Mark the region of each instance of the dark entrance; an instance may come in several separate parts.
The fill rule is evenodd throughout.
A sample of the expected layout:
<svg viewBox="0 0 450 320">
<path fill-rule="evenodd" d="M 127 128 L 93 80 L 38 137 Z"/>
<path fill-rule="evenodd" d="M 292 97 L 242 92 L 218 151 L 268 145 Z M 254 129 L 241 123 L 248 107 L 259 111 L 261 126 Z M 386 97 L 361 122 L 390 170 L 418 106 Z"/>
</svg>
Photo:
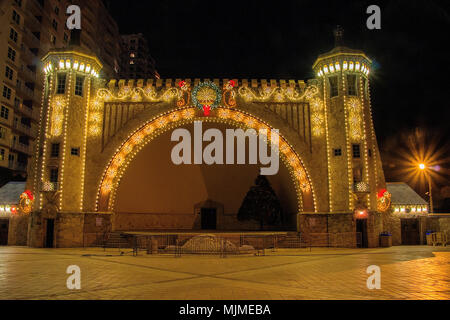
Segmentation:
<svg viewBox="0 0 450 320">
<path fill-rule="evenodd" d="M 202 230 L 216 230 L 217 228 L 217 209 L 209 208 L 202 208 L 201 211 L 201 222 Z"/>
<path fill-rule="evenodd" d="M 420 245 L 420 227 L 419 220 L 417 219 L 402 219 L 401 222 L 402 241 L 402 245 Z"/>
<path fill-rule="evenodd" d="M 8 243 L 8 238 L 9 220 L 4 219 L 6 220 L 0 220 L 0 246 L 6 246 Z"/>
<path fill-rule="evenodd" d="M 53 219 L 47 219 L 46 222 L 46 231 L 45 244 L 45 248 L 54 248 L 54 234 L 55 220 Z"/>
<path fill-rule="evenodd" d="M 359 219 L 357 220 L 356 221 L 357 243 L 357 247 L 360 248 L 368 248 L 368 243 L 367 224 L 367 219 Z"/>
</svg>

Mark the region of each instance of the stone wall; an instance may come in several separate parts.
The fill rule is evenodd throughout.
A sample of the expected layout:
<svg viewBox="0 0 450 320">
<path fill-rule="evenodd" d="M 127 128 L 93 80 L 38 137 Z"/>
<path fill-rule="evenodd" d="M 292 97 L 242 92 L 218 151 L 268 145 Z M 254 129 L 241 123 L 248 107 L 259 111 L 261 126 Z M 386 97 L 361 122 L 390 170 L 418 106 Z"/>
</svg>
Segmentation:
<svg viewBox="0 0 450 320">
<path fill-rule="evenodd" d="M 392 242 L 393 246 L 399 246 L 402 244 L 401 225 L 401 219 L 397 216 L 396 216 L 391 213 L 387 213 L 383 215 L 384 232 L 385 231 L 386 231 L 392 234 Z"/>
<path fill-rule="evenodd" d="M 444 217 L 446 216 L 441 217 L 437 216 L 438 217 L 431 217 L 427 219 L 427 226 L 426 230 L 429 231 L 437 232 L 441 232 L 446 233 L 450 238 L 450 217 Z"/>
<path fill-rule="evenodd" d="M 27 246 L 28 220 L 28 216 L 21 216 L 15 215 L 10 218 L 9 222 L 8 241 L 8 245 L 17 246 Z"/>
</svg>

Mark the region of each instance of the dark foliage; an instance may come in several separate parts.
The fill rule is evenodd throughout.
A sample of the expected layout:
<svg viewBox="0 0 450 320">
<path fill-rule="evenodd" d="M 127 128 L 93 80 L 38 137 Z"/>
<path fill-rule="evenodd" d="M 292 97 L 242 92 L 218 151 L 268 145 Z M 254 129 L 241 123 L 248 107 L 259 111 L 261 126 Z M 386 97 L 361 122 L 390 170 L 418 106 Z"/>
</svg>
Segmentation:
<svg viewBox="0 0 450 320">
<path fill-rule="evenodd" d="M 282 210 L 280 202 L 276 194 L 272 188 L 268 179 L 264 176 L 258 176 L 255 182 L 255 186 L 252 186 L 244 199 L 243 203 L 238 213 L 238 221 L 244 221 L 255 220 L 260 222 L 261 228 L 263 230 L 264 225 L 275 226 L 280 225 L 282 218 Z"/>
</svg>

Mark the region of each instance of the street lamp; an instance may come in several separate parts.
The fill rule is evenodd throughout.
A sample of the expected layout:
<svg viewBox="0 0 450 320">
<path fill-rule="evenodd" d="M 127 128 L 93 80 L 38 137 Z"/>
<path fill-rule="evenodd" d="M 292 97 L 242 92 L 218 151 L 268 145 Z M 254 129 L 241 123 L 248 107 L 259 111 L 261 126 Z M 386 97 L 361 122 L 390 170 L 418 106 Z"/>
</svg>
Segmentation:
<svg viewBox="0 0 450 320">
<path fill-rule="evenodd" d="M 426 176 L 428 179 L 429 188 L 430 204 L 430 214 L 433 214 L 434 212 L 433 200 L 432 195 L 432 189 L 431 178 L 431 174 L 426 170 L 428 169 L 426 165 L 422 163 L 420 164 L 419 165 L 419 169 L 424 172 Z"/>
</svg>

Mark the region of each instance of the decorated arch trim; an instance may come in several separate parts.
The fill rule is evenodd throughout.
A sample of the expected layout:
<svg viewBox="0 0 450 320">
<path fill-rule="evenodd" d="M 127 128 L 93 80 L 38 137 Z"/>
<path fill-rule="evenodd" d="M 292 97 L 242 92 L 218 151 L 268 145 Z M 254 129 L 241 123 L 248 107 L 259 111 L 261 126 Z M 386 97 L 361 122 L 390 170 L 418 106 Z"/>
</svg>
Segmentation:
<svg viewBox="0 0 450 320">
<path fill-rule="evenodd" d="M 114 212 L 116 193 L 122 178 L 133 160 L 140 151 L 155 138 L 165 132 L 197 121 L 226 123 L 244 129 L 253 129 L 256 131 L 264 130 L 268 133 L 267 141 L 271 142 L 270 133 L 273 128 L 263 121 L 249 114 L 239 110 L 221 107 L 217 108 L 210 117 L 199 117 L 197 108 L 192 107 L 187 107 L 174 110 L 160 115 L 147 122 L 129 136 L 122 145 L 118 148 L 108 164 L 102 175 L 97 194 L 96 203 L 96 212 Z M 279 140 L 279 148 L 274 148 L 279 150 L 281 159 L 288 168 L 296 190 L 299 212 L 317 212 L 317 204 L 313 186 L 308 172 L 302 160 L 285 138 L 280 133 Z"/>
</svg>

